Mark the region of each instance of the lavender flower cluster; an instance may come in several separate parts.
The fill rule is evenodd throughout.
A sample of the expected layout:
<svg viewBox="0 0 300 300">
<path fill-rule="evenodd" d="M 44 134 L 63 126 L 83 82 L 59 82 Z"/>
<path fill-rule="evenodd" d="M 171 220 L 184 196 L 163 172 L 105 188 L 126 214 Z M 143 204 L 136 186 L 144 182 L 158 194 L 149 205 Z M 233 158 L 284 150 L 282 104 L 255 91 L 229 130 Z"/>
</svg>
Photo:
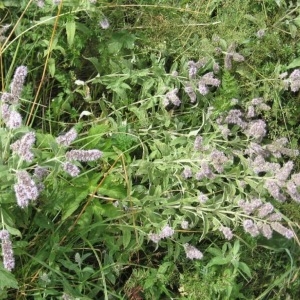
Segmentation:
<svg viewBox="0 0 300 300">
<path fill-rule="evenodd" d="M 14 189 L 18 206 L 24 208 L 28 206 L 31 201 L 35 201 L 44 187 L 42 180 L 48 174 L 48 170 L 38 165 L 35 166 L 33 176 L 25 170 L 19 169 L 23 160 L 28 163 L 33 163 L 34 157 L 33 147 L 36 139 L 36 134 L 32 131 L 24 134 L 22 137 L 10 144 L 10 150 L 20 158 L 18 165 L 18 169 L 15 173 L 18 182 L 14 185 Z M 14 129 L 20 127 L 22 124 L 22 118 L 16 109 L 18 105 L 27 73 L 27 67 L 21 66 L 16 69 L 10 88 L 10 92 L 4 92 L 1 97 L 0 101 L 1 109 L 1 116 L 4 123 L 8 129 Z M 97 160 L 102 156 L 102 152 L 96 149 L 92 150 L 72 150 L 65 152 L 65 156 L 66 162 L 62 162 L 62 168 L 73 177 L 79 175 L 80 169 L 73 163 L 82 162 L 87 162 Z M 57 144 L 63 147 L 69 147 L 73 141 L 77 138 L 77 131 L 73 128 L 67 132 L 67 133 L 56 138 Z"/>
<path fill-rule="evenodd" d="M 254 119 L 246 120 L 247 118 L 256 116 L 256 109 L 262 109 L 263 106 L 256 105 L 256 106 L 252 105 L 246 116 L 240 109 L 233 109 L 228 111 L 226 116 L 219 117 L 217 120 L 217 124 L 219 125 L 221 132 L 224 132 L 224 125 L 227 124 L 229 125 L 232 124 L 239 126 L 244 134 L 249 138 L 251 138 L 260 143 L 265 136 L 267 132 L 266 128 L 266 124 L 264 120 L 260 119 L 252 120 Z M 228 137 L 228 134 L 227 133 L 225 137 L 223 134 L 224 139 Z M 265 104 L 265 109 L 267 106 Z"/>
<path fill-rule="evenodd" d="M 2 42 L 6 40 L 6 37 L 4 35 L 9 28 L 10 26 L 8 23 L 7 25 L 1 26 L 0 29 L 0 44 L 2 44 Z"/>
<path fill-rule="evenodd" d="M 4 268 L 8 270 L 8 271 L 12 271 L 14 269 L 15 265 L 15 261 L 13 253 L 12 244 L 11 240 L 10 239 L 10 235 L 8 231 L 3 229 L 4 230 L 0 230 L 0 234 L 1 246 L 2 250 L 3 262 Z"/>
<path fill-rule="evenodd" d="M 199 164 L 195 174 L 190 166 L 184 166 L 184 169 L 181 175 L 184 179 L 194 178 L 199 181 L 206 178 L 209 179 L 214 179 L 215 175 L 214 171 L 220 174 L 223 172 L 226 165 L 230 160 L 222 151 L 212 148 L 203 144 L 203 136 L 197 135 L 194 142 L 194 150 L 201 153 L 199 157 Z M 202 203 L 206 202 L 207 198 L 200 194 L 199 198 Z"/>
<path fill-rule="evenodd" d="M 37 7 L 42 8 L 45 6 L 45 1 L 43 0 L 35 0 Z"/>
<path fill-rule="evenodd" d="M 290 77 L 286 78 L 288 74 L 287 72 L 284 73 L 280 75 L 280 79 L 283 79 L 283 82 L 285 90 L 289 90 L 289 87 L 292 92 L 296 92 L 299 91 L 300 87 L 300 69 L 296 69 L 288 76 Z"/>
<path fill-rule="evenodd" d="M 196 103 L 197 97 L 194 87 L 198 86 L 197 91 L 202 95 L 207 95 L 209 92 L 211 87 L 220 87 L 220 80 L 214 77 L 219 71 L 219 65 L 216 63 L 213 64 L 213 72 L 208 72 L 201 76 L 197 76 L 199 70 L 207 64 L 208 60 L 207 58 L 203 58 L 196 62 L 190 60 L 187 65 L 188 69 L 188 74 L 189 80 L 184 83 L 184 90 L 189 98 L 191 103 Z M 167 107 L 171 105 L 175 106 L 180 107 L 181 101 L 177 95 L 179 90 L 176 88 L 167 93 L 164 98 L 163 103 L 164 107 Z"/>
<path fill-rule="evenodd" d="M 249 218 L 243 221 L 243 226 L 244 230 L 252 236 L 255 237 L 261 234 L 268 239 L 272 238 L 273 231 L 275 231 L 289 239 L 295 236 L 294 235 L 293 231 L 283 226 L 280 222 L 282 218 L 281 214 L 274 212 L 274 206 L 270 203 L 263 203 L 261 199 L 255 198 L 249 201 L 239 200 L 238 205 L 243 211 L 246 215 L 258 217 L 259 221 L 255 221 Z"/>
<path fill-rule="evenodd" d="M 184 249 L 186 253 L 186 257 L 189 259 L 194 260 L 192 259 L 197 259 L 199 260 L 203 258 L 203 256 L 202 252 L 193 246 L 187 243 L 184 245 Z"/>
<path fill-rule="evenodd" d="M 233 238 L 233 234 L 230 228 L 225 226 L 220 226 L 219 231 L 221 231 L 223 234 L 225 238 L 225 239 L 230 240 Z"/>
<path fill-rule="evenodd" d="M 169 225 L 165 225 L 162 229 L 159 234 L 155 233 L 150 233 L 148 236 L 151 241 L 157 244 L 160 240 L 173 236 L 175 232 L 173 228 L 172 229 Z M 185 245 L 184 243 L 184 248 L 186 255 L 187 258 L 192 260 L 195 259 L 202 259 L 203 255 L 200 251 L 193 246 L 186 243 Z M 182 228 L 187 229 L 188 227 L 188 222 L 184 220 L 181 224 Z"/>
<path fill-rule="evenodd" d="M 0 101 L 1 111 L 0 111 L 2 119 L 7 128 L 12 129 L 19 128 L 22 124 L 22 118 L 20 114 L 17 110 L 17 106 L 19 101 L 27 73 L 27 67 L 21 66 L 16 69 L 10 88 L 10 92 L 3 92 Z"/>
<path fill-rule="evenodd" d="M 300 182 L 296 179 L 300 176 L 299 173 L 291 175 L 294 165 L 292 161 L 289 161 L 281 165 L 275 162 L 269 162 L 268 158 L 276 157 L 277 158 L 283 155 L 294 157 L 294 156 L 298 155 L 298 150 L 288 149 L 285 145 L 285 143 L 279 143 L 278 141 L 285 141 L 285 139 L 279 139 L 263 147 L 255 143 L 250 143 L 249 147 L 244 152 L 245 155 L 249 155 L 248 162 L 249 166 L 253 171 L 254 173 L 259 174 L 266 173 L 267 175 L 262 179 L 264 182 L 264 186 L 271 196 L 275 199 L 281 202 L 286 200 L 288 194 L 294 201 L 300 202 L 300 196 L 298 189 Z"/>
<path fill-rule="evenodd" d="M 263 98 L 254 98 L 250 103 L 247 110 L 246 118 L 248 118 L 248 119 L 256 117 L 259 112 L 263 111 L 267 111 L 271 109 L 271 107 L 265 103 Z"/>
<path fill-rule="evenodd" d="M 161 233 L 151 233 L 148 235 L 149 239 L 155 243 L 157 243 L 162 239 L 164 239 L 173 236 L 175 232 L 173 228 L 172 229 L 169 225 L 165 225 L 167 226 L 164 226 L 160 232 Z"/>
<path fill-rule="evenodd" d="M 65 157 L 67 161 L 62 164 L 63 168 L 63 170 L 69 174 L 70 176 L 75 177 L 79 175 L 80 171 L 80 170 L 77 165 L 74 164 L 74 162 L 85 162 L 94 161 L 102 157 L 103 153 L 99 150 L 95 149 L 91 150 L 72 150 L 68 151 L 65 153 Z M 60 136 L 56 138 L 56 142 L 61 146 L 66 147 L 70 146 L 73 141 L 77 138 L 77 132 L 74 127 L 67 132 L 63 135 L 60 135 Z"/>
<path fill-rule="evenodd" d="M 168 92 L 165 96 L 163 103 L 165 107 L 166 107 L 171 104 L 173 104 L 175 106 L 180 106 L 181 102 L 181 101 L 177 95 L 178 91 L 178 89 L 176 88 Z"/>
<path fill-rule="evenodd" d="M 21 170 L 23 171 L 18 171 L 16 174 L 17 180 L 17 184 L 14 185 L 14 188 L 17 200 L 17 203 L 19 207 L 24 208 L 28 206 L 29 202 L 29 201 L 33 201 L 36 200 L 39 194 L 39 190 L 36 184 L 27 171 Z"/>
<path fill-rule="evenodd" d="M 225 53 L 224 64 L 225 69 L 230 70 L 232 69 L 232 61 L 241 62 L 242 62 L 245 60 L 244 56 L 236 52 L 236 45 L 237 44 L 233 43 L 228 47 L 226 54 Z"/>
<path fill-rule="evenodd" d="M 11 149 L 13 153 L 15 153 L 21 157 L 19 158 L 21 158 L 27 162 L 32 162 L 34 155 L 32 152 L 32 147 L 35 142 L 35 134 L 34 132 L 30 132 L 26 134 L 23 137 L 12 144 L 10 145 L 10 149 Z"/>
</svg>

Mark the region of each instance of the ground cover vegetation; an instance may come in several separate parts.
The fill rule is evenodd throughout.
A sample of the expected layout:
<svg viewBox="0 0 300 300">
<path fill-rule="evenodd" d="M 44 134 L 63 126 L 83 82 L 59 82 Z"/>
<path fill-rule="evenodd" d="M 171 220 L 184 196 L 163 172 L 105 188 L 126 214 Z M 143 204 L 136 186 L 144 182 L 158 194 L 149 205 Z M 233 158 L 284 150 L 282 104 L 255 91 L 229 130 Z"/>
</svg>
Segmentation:
<svg viewBox="0 0 300 300">
<path fill-rule="evenodd" d="M 300 3 L 296 1 L 270 0 L 181 0 L 126 0 L 19 0 L 0 1 L 0 70 L 1 74 L 0 127 L 0 204 L 1 222 L 0 299 L 292 299 L 297 299 L 300 292 L 299 266 L 300 174 L 299 154 L 300 88 Z"/>
</svg>

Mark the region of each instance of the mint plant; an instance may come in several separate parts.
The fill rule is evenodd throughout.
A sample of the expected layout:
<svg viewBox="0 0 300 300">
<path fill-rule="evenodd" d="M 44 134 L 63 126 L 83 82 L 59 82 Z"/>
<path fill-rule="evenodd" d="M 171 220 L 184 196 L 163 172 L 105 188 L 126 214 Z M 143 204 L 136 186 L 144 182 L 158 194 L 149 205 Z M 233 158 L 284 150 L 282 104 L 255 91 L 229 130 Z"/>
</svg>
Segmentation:
<svg viewBox="0 0 300 300">
<path fill-rule="evenodd" d="M 158 298 L 203 299 L 229 299 L 296 298 L 300 283 L 297 276 L 299 249 L 298 231 L 300 190 L 299 185 L 299 101 L 298 4 L 279 1 L 182 1 L 176 5 L 171 1 L 160 4 L 155 1 L 118 2 L 86 0 L 5 1 L 0 9 L 0 63 L 2 90 L 0 94 L 0 177 L 1 247 L 0 268 L 0 299 L 154 299 Z"/>
<path fill-rule="evenodd" d="M 12 213 L 12 207 L 16 205 L 23 209 L 27 208 L 30 204 L 34 205 L 44 188 L 43 179 L 47 176 L 56 176 L 59 172 L 63 171 L 67 172 L 70 176 L 75 177 L 79 175 L 80 171 L 78 166 L 80 162 L 85 162 L 94 161 L 98 159 L 102 156 L 102 152 L 97 149 L 85 150 L 66 150 L 77 137 L 77 131 L 73 128 L 63 135 L 56 138 L 56 151 L 51 159 L 39 162 L 35 156 L 35 152 L 34 145 L 36 141 L 36 136 L 34 131 L 30 131 L 24 134 L 23 133 L 29 130 L 22 123 L 22 117 L 18 110 L 20 104 L 20 99 L 27 72 L 27 68 L 23 66 L 16 68 L 14 77 L 10 86 L 10 91 L 2 93 L 0 102 L 1 108 L 1 119 L 2 123 L 1 132 L 2 146 L 1 169 L 6 173 L 7 179 L 6 183 L 3 176 L 2 178 L 4 188 L 4 197 L 2 197 L 1 213 L 2 227 L 1 234 L 3 261 L 4 267 L 11 272 L 15 265 L 10 234 L 18 234 L 18 230 L 13 222 Z M 55 166 L 49 168 L 49 161 L 55 161 Z M 10 184 L 15 181 L 13 186 L 14 196 Z M 20 135 L 22 136 L 15 141 L 15 137 Z M 52 171 L 56 168 L 56 172 Z M 10 198 L 8 202 L 7 196 Z"/>
</svg>

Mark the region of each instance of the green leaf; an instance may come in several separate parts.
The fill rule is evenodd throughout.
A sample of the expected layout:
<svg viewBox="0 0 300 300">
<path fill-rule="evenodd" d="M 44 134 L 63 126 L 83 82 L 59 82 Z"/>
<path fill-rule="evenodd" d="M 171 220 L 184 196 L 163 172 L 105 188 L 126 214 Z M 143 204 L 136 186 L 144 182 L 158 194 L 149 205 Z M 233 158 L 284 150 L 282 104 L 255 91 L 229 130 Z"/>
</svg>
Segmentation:
<svg viewBox="0 0 300 300">
<path fill-rule="evenodd" d="M 292 69 L 300 66 L 300 57 L 296 58 L 287 66 L 287 69 Z"/>
<path fill-rule="evenodd" d="M 168 269 L 173 265 L 173 262 L 165 262 L 161 265 L 160 266 L 157 273 L 160 274 L 165 275 L 163 274 L 167 274 Z"/>
<path fill-rule="evenodd" d="M 297 17 L 293 20 L 294 24 L 298 27 L 300 27 L 300 16 Z"/>
<path fill-rule="evenodd" d="M 240 270 L 250 278 L 252 277 L 250 268 L 243 262 L 239 262 L 238 267 Z"/>
<path fill-rule="evenodd" d="M 131 230 L 128 228 L 122 227 L 121 229 L 123 234 L 122 238 L 122 242 L 124 247 L 125 250 L 129 244 L 131 240 Z"/>
<path fill-rule="evenodd" d="M 101 70 L 101 65 L 99 61 L 96 57 L 92 57 L 88 58 L 83 56 L 83 58 L 91 62 L 94 66 L 97 72 L 100 74 L 102 69 Z"/>
<path fill-rule="evenodd" d="M 295 39 L 297 32 L 297 28 L 294 24 L 290 23 L 289 26 L 290 33 L 293 39 L 294 37 Z"/>
<path fill-rule="evenodd" d="M 214 257 L 214 259 L 213 257 L 209 263 L 208 263 L 207 267 L 210 267 L 216 265 L 224 265 L 228 264 L 231 260 L 231 258 L 229 257 Z"/>
<path fill-rule="evenodd" d="M 5 288 L 13 288 L 17 289 L 18 287 L 18 283 L 13 274 L 9 272 L 5 269 L 0 267 L 0 290 L 2 290 Z"/>
<path fill-rule="evenodd" d="M 69 46 L 71 47 L 73 45 L 75 34 L 76 28 L 76 24 L 74 20 L 70 21 L 69 20 L 66 24 L 66 28 L 67 40 Z"/>
<path fill-rule="evenodd" d="M 233 249 L 232 251 L 234 255 L 237 255 L 239 251 L 240 247 L 240 245 L 239 240 L 236 240 L 234 244 Z"/>
<path fill-rule="evenodd" d="M 22 238 L 22 236 L 21 232 L 17 229 L 7 225 L 6 223 L 6 228 L 11 235 L 17 236 L 21 238 Z"/>
<path fill-rule="evenodd" d="M 222 256 L 223 254 L 221 250 L 217 248 L 211 247 L 206 250 L 206 251 L 214 255 L 215 256 Z"/>
<path fill-rule="evenodd" d="M 89 194 L 89 190 L 86 188 L 84 188 L 86 189 L 73 187 L 67 190 L 69 190 L 68 196 L 69 194 L 69 197 L 67 201 L 65 201 L 65 204 L 63 209 L 62 220 L 66 220 L 68 217 L 72 215 L 72 213 L 76 211 L 76 210 L 80 205 L 83 200 L 86 199 L 87 195 Z"/>
<path fill-rule="evenodd" d="M 105 140 L 101 137 L 106 134 L 107 134 L 109 130 L 109 126 L 104 124 L 99 124 L 101 125 L 96 125 L 90 128 L 88 135 L 85 139 L 86 144 L 88 145 L 89 149 L 99 148 L 101 140 L 102 141 L 104 141 Z"/>
<path fill-rule="evenodd" d="M 153 274 L 149 276 L 146 280 L 143 287 L 144 289 L 145 290 L 146 290 L 153 287 L 153 286 L 157 280 L 156 277 L 153 276 Z"/>
<path fill-rule="evenodd" d="M 55 63 L 55 59 L 53 58 L 49 58 L 48 62 L 48 66 L 49 72 L 52 77 L 54 77 L 56 69 Z"/>
</svg>

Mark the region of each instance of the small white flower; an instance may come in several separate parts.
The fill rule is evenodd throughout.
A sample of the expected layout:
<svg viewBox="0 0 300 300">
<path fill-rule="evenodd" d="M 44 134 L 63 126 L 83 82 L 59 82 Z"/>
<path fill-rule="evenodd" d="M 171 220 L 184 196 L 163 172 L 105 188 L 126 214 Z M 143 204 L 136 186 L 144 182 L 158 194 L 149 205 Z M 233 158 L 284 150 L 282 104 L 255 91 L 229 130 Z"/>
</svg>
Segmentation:
<svg viewBox="0 0 300 300">
<path fill-rule="evenodd" d="M 182 221 L 181 224 L 181 228 L 186 230 L 186 228 L 187 230 L 189 226 L 189 222 L 187 221 Z"/>
<path fill-rule="evenodd" d="M 100 22 L 99 24 L 102 29 L 108 29 L 110 26 L 109 22 L 107 18 L 103 18 Z"/>
<path fill-rule="evenodd" d="M 85 82 L 81 80 L 75 80 L 74 84 L 75 82 L 75 85 L 81 86 L 85 85 Z"/>
</svg>

